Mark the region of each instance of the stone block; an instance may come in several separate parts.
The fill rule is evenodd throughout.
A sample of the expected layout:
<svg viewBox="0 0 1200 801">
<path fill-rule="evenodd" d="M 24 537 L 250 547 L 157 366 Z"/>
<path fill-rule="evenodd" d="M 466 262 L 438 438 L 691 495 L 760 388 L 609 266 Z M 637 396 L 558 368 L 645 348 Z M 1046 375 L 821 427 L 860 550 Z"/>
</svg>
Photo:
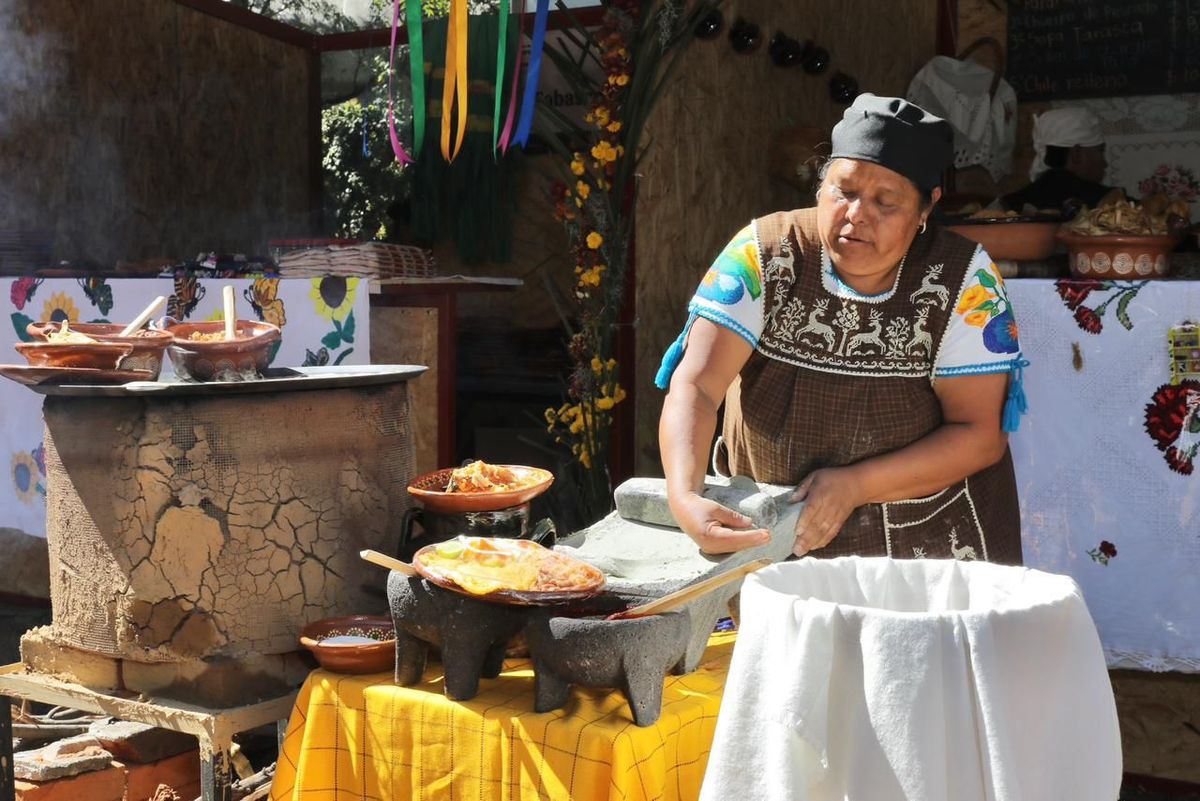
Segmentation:
<svg viewBox="0 0 1200 801">
<path fill-rule="evenodd" d="M 64 739 L 41 748 L 14 754 L 14 775 L 20 779 L 37 782 L 44 782 L 107 768 L 111 765 L 112 755 L 105 751 L 94 738 L 85 735 Z"/>
<path fill-rule="evenodd" d="M 197 742 L 194 736 L 131 721 L 106 720 L 93 723 L 89 728 L 89 735 L 116 759 L 125 764 L 142 764 L 158 762 L 196 748 Z"/>
</svg>

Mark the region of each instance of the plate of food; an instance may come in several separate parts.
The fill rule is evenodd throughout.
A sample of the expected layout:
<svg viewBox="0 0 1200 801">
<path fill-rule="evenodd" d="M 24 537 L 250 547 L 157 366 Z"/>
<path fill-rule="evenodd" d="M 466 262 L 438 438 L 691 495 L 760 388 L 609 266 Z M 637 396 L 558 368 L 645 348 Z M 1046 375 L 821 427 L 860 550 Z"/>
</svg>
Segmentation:
<svg viewBox="0 0 1200 801">
<path fill-rule="evenodd" d="M 600 592 L 607 581 L 604 573 L 588 563 L 547 548 L 531 540 L 461 536 L 426 546 L 414 553 L 412 567 L 425 579 L 441 587 L 486 601 L 524 605 L 546 605 L 587 598 Z"/>
<path fill-rule="evenodd" d="M 492 465 L 479 460 L 459 468 L 446 468 L 423 475 L 412 481 L 407 488 L 411 496 L 430 511 L 449 513 L 496 511 L 524 503 L 546 491 L 553 482 L 553 475 L 546 469 L 514 465 Z"/>
</svg>

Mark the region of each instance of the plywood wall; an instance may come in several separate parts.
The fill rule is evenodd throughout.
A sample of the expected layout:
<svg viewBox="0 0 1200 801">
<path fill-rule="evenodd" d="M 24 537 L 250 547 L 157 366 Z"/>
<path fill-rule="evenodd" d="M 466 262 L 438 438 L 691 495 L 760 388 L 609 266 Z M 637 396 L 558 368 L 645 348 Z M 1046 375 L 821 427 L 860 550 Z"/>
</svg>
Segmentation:
<svg viewBox="0 0 1200 801">
<path fill-rule="evenodd" d="M 257 251 L 270 238 L 297 235 L 308 230 L 310 172 L 308 92 L 308 52 L 164 0 L 0 0 L 0 229 L 45 229 L 52 232 L 56 259 L 89 259 L 104 263 L 161 256 L 190 257 L 203 250 Z"/>
<path fill-rule="evenodd" d="M 773 133 L 788 125 L 813 125 L 829 130 L 844 110 L 828 98 L 828 77 L 838 69 L 855 77 L 863 90 L 885 95 L 902 95 L 914 73 L 935 53 L 936 3 L 929 0 L 814 0 L 802 4 L 772 0 L 734 0 L 724 5 L 727 21 L 739 15 L 762 26 L 765 41 L 779 28 L 798 39 L 812 38 L 832 53 L 832 63 L 824 75 L 813 77 L 798 69 L 783 70 L 773 66 L 764 47 L 750 56 L 734 54 L 725 38 L 695 44 L 687 55 L 678 80 L 661 100 L 647 131 L 656 142 L 643 171 L 637 218 L 637 318 L 636 454 L 638 475 L 661 475 L 655 431 L 663 395 L 652 384 L 658 360 L 683 323 L 686 303 L 710 262 L 729 238 L 752 218 L 778 209 L 811 204 L 811 198 L 767 178 L 767 145 Z"/>
</svg>

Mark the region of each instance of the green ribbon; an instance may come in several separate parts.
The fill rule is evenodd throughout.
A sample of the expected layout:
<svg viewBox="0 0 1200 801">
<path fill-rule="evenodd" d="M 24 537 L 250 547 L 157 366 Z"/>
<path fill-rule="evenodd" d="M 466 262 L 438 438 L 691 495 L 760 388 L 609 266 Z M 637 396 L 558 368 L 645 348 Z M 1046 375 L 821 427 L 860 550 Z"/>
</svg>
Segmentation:
<svg viewBox="0 0 1200 801">
<path fill-rule="evenodd" d="M 499 11 L 499 30 L 497 52 L 497 66 L 496 70 L 493 127 L 493 154 L 498 150 L 501 122 L 502 101 L 504 90 L 504 81 L 507 59 L 508 37 L 508 29 L 510 13 L 510 0 L 500 0 Z"/>
<path fill-rule="evenodd" d="M 408 35 L 412 104 L 413 108 L 413 152 L 418 159 L 422 151 L 425 132 L 426 114 L 423 33 L 422 27 L 423 19 L 422 0 L 407 0 L 406 9 L 406 23 Z"/>
</svg>

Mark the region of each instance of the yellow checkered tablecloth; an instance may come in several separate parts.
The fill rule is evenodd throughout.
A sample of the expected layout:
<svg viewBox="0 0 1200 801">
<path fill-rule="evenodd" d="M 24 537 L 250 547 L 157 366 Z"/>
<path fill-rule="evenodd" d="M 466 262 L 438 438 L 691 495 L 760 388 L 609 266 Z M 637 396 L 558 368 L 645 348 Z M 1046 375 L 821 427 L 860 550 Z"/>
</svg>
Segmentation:
<svg viewBox="0 0 1200 801">
<path fill-rule="evenodd" d="M 652 727 L 636 727 L 621 692 L 576 688 L 566 708 L 543 714 L 533 711 L 533 673 L 529 661 L 510 661 L 498 679 L 482 679 L 478 696 L 464 703 L 443 696 L 441 666 L 434 663 L 415 687 L 396 686 L 388 673 L 354 677 L 315 670 L 302 687 L 290 720 L 270 795 L 271 801 L 401 801 L 407 799 L 459 799 L 463 801 L 524 801 L 538 799 L 581 801 L 697 798 L 705 769 L 734 641 L 734 633 L 714 633 L 699 669 L 687 675 L 666 677 L 661 719 Z"/>
</svg>

